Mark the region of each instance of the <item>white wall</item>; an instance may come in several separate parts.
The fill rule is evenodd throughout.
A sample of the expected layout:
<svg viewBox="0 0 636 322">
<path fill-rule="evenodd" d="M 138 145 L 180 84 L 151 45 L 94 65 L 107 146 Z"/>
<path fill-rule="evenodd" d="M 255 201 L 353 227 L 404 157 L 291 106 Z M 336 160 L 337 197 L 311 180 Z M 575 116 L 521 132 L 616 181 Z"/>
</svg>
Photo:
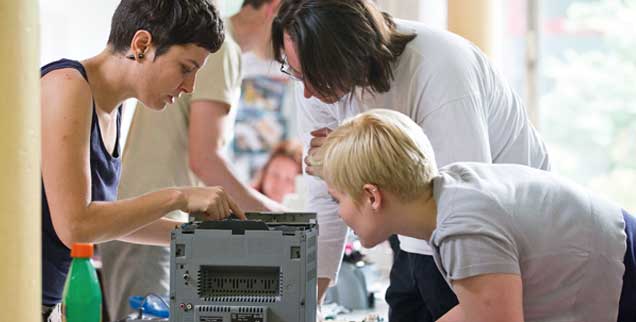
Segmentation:
<svg viewBox="0 0 636 322">
<path fill-rule="evenodd" d="M 39 0 L 40 18 L 40 61 L 41 65 L 62 58 L 83 59 L 88 58 L 100 52 L 106 45 L 110 29 L 110 22 L 115 9 L 121 0 Z M 243 0 L 215 0 L 222 15 L 231 14 L 240 9 Z"/>
<path fill-rule="evenodd" d="M 73 0 L 39 0 L 40 12 L 40 61 L 42 65 L 61 58 L 85 59 L 95 55 L 105 48 L 110 28 L 110 20 L 119 0 L 103 0 L 95 1 Z"/>
<path fill-rule="evenodd" d="M 106 46 L 110 29 L 111 18 L 120 0 L 100 0 L 96 1 L 72 0 L 39 0 L 40 16 L 40 66 L 62 58 L 66 58 L 80 60 L 89 58 L 101 52 Z M 125 105 L 122 129 L 121 144 L 123 148 L 132 116 L 135 100 L 128 100 Z"/>
<path fill-rule="evenodd" d="M 432 27 L 446 29 L 447 23 L 447 7 L 446 0 L 376 0 L 376 2 L 381 9 L 389 13 L 395 17 L 403 19 L 420 21 Z"/>
</svg>

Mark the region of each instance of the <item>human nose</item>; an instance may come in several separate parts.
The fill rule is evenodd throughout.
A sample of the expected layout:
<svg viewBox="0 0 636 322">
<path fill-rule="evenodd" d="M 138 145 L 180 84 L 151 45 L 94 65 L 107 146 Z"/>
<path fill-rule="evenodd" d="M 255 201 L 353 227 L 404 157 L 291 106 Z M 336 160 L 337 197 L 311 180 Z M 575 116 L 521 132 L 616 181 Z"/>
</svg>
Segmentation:
<svg viewBox="0 0 636 322">
<path fill-rule="evenodd" d="M 182 91 L 186 93 L 192 93 L 194 89 L 195 78 L 195 74 L 193 74 L 185 79 L 182 83 L 181 88 Z"/>
</svg>

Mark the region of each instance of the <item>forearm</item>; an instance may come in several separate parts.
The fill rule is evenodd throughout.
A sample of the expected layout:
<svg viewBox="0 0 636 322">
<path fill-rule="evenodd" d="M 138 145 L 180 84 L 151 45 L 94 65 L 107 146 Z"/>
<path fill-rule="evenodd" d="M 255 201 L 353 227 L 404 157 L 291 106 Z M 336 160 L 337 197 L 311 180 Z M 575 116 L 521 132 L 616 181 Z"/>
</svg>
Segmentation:
<svg viewBox="0 0 636 322">
<path fill-rule="evenodd" d="M 225 160 L 217 153 L 211 153 L 206 156 L 204 160 L 198 161 L 191 166 L 194 173 L 208 186 L 223 186 L 225 190 L 238 204 L 242 208 L 249 211 L 277 211 L 282 209 L 282 206 L 262 194 L 254 189 L 244 184 L 237 179 L 231 171 L 229 166 Z"/>
<path fill-rule="evenodd" d="M 137 244 L 141 244 L 157 246 L 170 246 L 171 232 L 177 227 L 182 224 L 182 222 L 174 220 L 162 218 L 134 232 L 119 239 L 120 240 Z"/>
<path fill-rule="evenodd" d="M 437 322 L 462 322 L 466 321 L 462 310 L 460 305 L 458 304 L 436 321 Z"/>
<path fill-rule="evenodd" d="M 208 186 L 222 186 L 225 190 L 237 203 L 241 208 L 251 211 L 281 211 L 282 207 L 250 187 L 242 183 L 235 177 L 226 161 L 220 153 L 224 144 L 224 134 L 225 120 L 231 107 L 228 103 L 211 100 L 199 100 L 192 100 L 191 106 L 188 143 L 189 165 L 192 171 Z"/>
<path fill-rule="evenodd" d="M 322 303 L 324 299 L 324 297 L 331 281 L 329 278 L 318 278 L 317 291 L 317 298 L 318 304 Z"/>
<path fill-rule="evenodd" d="M 523 288 L 520 275 L 516 274 L 500 273 L 493 273 L 474 276 L 452 282 L 452 287 L 459 300 L 461 312 L 472 321 L 481 322 L 524 322 L 523 303 Z"/>
<path fill-rule="evenodd" d="M 133 198 L 110 202 L 91 202 L 82 215 L 76 215 L 71 224 L 69 238 L 65 238 L 67 246 L 77 242 L 98 243 L 121 238 L 139 230 L 170 212 L 184 208 L 185 201 L 182 192 L 177 189 L 165 189 Z M 156 241 L 160 240 L 161 236 L 150 238 Z M 158 232 L 154 227 L 151 231 Z M 143 234 L 148 236 L 148 231 Z"/>
</svg>

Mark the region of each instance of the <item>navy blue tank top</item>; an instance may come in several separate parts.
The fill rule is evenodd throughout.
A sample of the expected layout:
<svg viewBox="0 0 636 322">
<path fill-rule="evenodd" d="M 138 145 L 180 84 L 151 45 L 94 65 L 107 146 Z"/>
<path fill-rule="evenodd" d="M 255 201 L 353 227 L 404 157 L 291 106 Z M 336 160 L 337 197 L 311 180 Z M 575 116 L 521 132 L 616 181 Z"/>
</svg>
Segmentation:
<svg viewBox="0 0 636 322">
<path fill-rule="evenodd" d="M 70 251 L 57 236 L 52 223 L 44 184 L 42 183 L 42 294 L 42 304 L 50 306 L 61 302 L 64 283 L 71 262 Z M 104 145 L 94 103 L 93 108 L 90 136 L 91 197 L 92 201 L 111 201 L 117 199 L 117 188 L 119 183 L 121 162 L 119 141 L 121 121 L 121 107 L 118 108 L 117 117 L 117 134 L 115 147 L 112 157 Z M 86 70 L 79 62 L 65 59 L 50 63 L 41 68 L 41 77 L 52 71 L 67 68 L 77 69 L 88 83 Z"/>
</svg>

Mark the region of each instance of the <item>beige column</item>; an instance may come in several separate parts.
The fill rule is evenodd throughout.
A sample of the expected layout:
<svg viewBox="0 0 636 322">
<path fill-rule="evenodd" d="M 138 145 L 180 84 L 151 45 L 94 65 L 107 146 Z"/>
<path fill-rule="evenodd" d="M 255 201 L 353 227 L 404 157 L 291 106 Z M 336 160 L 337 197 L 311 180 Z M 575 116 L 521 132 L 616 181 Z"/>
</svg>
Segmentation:
<svg viewBox="0 0 636 322">
<path fill-rule="evenodd" d="M 39 87 L 39 45 L 38 4 L 36 0 L 0 0 L 0 40 L 2 44 L 0 52 L 0 224 L 0 321 L 41 322 L 41 252 L 40 147 L 40 110 Z"/>
<path fill-rule="evenodd" d="M 470 40 L 489 56 L 492 56 L 494 49 L 494 34 L 495 18 L 494 10 L 495 0 L 447 0 L 448 10 L 448 30 Z"/>
</svg>

